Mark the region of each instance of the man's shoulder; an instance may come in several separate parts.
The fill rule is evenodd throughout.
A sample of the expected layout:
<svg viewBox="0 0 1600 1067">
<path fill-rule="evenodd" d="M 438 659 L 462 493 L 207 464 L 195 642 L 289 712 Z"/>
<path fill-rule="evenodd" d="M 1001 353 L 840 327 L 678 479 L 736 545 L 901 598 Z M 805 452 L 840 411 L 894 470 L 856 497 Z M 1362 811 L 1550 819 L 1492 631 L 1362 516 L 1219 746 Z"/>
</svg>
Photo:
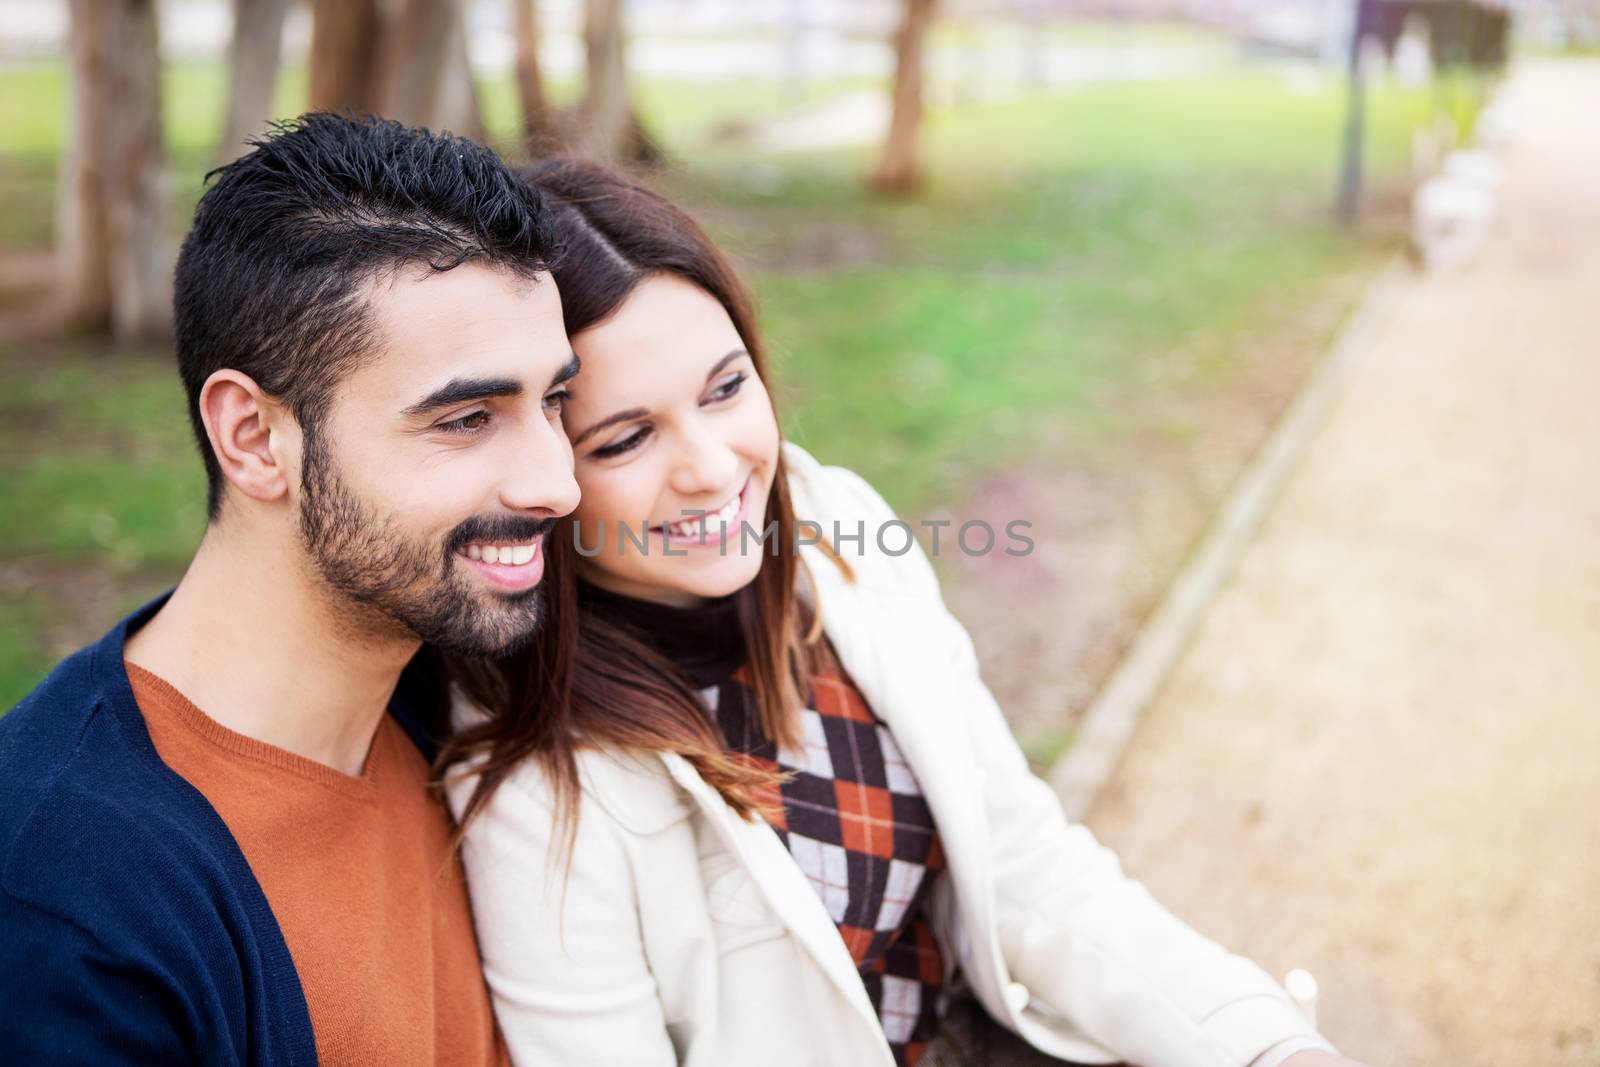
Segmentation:
<svg viewBox="0 0 1600 1067">
<path fill-rule="evenodd" d="M 218 834 L 137 782 L 141 769 L 130 764 L 122 781 L 88 765 L 81 757 L 69 759 L 49 778 L 24 772 L 23 779 L 0 783 L 0 898 L 0 930 L 23 914 L 19 907 L 48 913 L 81 927 L 112 948 L 119 931 L 135 934 L 144 925 L 159 933 L 159 916 L 187 915 L 194 923 L 221 912 L 223 900 L 238 893 L 219 851 Z"/>
<path fill-rule="evenodd" d="M 95 646 L 80 650 L 57 665 L 52 672 L 0 719 L 0 781 L 12 781 L 18 774 L 31 777 L 50 774 L 55 763 L 40 762 L 54 757 L 57 763 L 67 757 L 76 742 L 76 737 L 98 703 L 92 664 Z"/>
<path fill-rule="evenodd" d="M 71 768 L 48 784 L 0 785 L 0 941 L 8 927 L 47 914 L 76 927 L 113 949 L 123 933 L 137 934 L 156 909 L 165 909 L 195 899 L 195 873 L 202 868 L 192 842 L 170 820 L 141 818 L 128 805 L 119 804 L 116 797 L 82 782 Z"/>
<path fill-rule="evenodd" d="M 116 804 L 105 804 L 92 817 L 73 814 L 102 790 L 130 780 L 124 769 L 107 766 L 122 746 L 106 706 L 105 695 L 94 682 L 93 647 L 81 650 L 61 663 L 0 720 L 0 858 L 9 857 L 19 836 L 45 827 L 51 830 L 71 828 L 57 826 L 62 820 L 83 822 L 78 831 L 92 840 L 109 827 L 125 821 Z"/>
<path fill-rule="evenodd" d="M 136 748 L 140 736 L 153 756 L 141 721 L 136 731 L 128 728 L 138 716 L 122 665 L 124 638 L 129 629 L 152 617 L 167 599 L 165 594 L 121 621 L 101 638 L 64 659 L 10 711 L 0 717 L 0 784 L 44 785 L 71 766 L 81 774 L 100 765 L 97 756 L 118 755 Z"/>
<path fill-rule="evenodd" d="M 225 857 L 232 843 L 219 819 L 192 788 L 162 763 L 147 735 L 126 719 L 129 710 L 115 708 L 116 697 L 94 681 L 89 648 L 65 661 L 0 721 L 0 903 L 0 930 L 34 912 L 46 912 L 95 934 L 137 927 L 161 913 L 183 908 L 198 917 L 217 909 L 204 902 L 236 893 Z"/>
<path fill-rule="evenodd" d="M 163 766 L 150 767 L 133 750 L 105 741 L 105 732 L 120 729 L 102 703 L 81 714 L 80 742 L 64 754 L 43 743 L 10 744 L 0 765 L 0 999 L 19 1006 L 27 1026 L 0 1024 L 0 1061 L 35 1062 L 39 1048 L 61 1042 L 111 1055 L 92 1041 L 114 1041 L 116 1062 L 188 1062 L 195 1048 L 236 1063 L 251 1049 L 310 1048 L 310 1030 L 296 973 L 260 889 L 220 819 L 188 784 Z M 263 1062 L 307 1062 L 287 1055 Z M 82 1019 L 96 1019 L 85 1037 Z"/>
</svg>

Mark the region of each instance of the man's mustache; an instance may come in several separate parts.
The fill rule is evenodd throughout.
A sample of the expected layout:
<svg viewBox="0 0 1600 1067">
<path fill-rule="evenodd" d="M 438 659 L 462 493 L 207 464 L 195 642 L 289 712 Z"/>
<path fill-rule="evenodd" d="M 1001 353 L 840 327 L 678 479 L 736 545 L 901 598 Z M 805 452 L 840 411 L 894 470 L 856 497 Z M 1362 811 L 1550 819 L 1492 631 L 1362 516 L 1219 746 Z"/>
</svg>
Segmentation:
<svg viewBox="0 0 1600 1067">
<path fill-rule="evenodd" d="M 525 516 L 502 515 L 498 516 L 479 516 L 466 520 L 453 529 L 448 541 L 448 548 L 451 554 L 461 550 L 471 543 L 524 543 L 543 539 L 553 529 L 556 522 L 555 518 L 533 519 Z"/>
</svg>

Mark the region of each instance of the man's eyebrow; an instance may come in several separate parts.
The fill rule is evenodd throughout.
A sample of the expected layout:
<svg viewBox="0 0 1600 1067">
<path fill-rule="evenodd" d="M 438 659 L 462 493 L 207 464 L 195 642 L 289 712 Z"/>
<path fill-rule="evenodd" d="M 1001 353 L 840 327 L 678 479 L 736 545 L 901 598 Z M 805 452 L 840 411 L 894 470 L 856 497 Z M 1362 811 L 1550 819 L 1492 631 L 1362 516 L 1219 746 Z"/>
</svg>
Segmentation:
<svg viewBox="0 0 1600 1067">
<path fill-rule="evenodd" d="M 551 388 L 569 381 L 579 373 L 581 366 L 581 362 L 578 356 L 574 352 L 569 360 L 556 374 L 551 380 L 550 384 Z"/>
<path fill-rule="evenodd" d="M 408 418 L 419 418 L 441 409 L 468 402 L 493 398 L 521 396 L 524 387 L 519 380 L 507 378 L 459 378 L 452 380 L 403 410 L 402 415 Z"/>
</svg>

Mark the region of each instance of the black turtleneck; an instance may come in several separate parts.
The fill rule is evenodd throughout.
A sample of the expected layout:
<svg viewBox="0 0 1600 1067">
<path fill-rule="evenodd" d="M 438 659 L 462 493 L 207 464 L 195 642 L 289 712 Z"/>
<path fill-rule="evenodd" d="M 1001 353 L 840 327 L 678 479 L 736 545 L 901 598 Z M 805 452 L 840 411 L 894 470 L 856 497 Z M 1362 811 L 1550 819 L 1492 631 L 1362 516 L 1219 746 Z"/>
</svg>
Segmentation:
<svg viewBox="0 0 1600 1067">
<path fill-rule="evenodd" d="M 633 632 L 640 640 L 676 664 L 698 689 L 723 683 L 744 662 L 744 645 L 738 617 L 737 593 L 713 599 L 694 607 L 677 607 L 618 594 L 581 581 L 577 592 L 582 609 Z"/>
</svg>

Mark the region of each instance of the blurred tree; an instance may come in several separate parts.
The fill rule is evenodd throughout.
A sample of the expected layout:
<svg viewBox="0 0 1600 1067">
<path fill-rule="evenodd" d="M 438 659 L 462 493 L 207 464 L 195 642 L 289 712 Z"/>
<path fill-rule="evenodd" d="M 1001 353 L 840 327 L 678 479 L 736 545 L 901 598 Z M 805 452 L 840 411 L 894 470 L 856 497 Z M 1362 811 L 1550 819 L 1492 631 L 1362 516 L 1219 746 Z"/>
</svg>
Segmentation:
<svg viewBox="0 0 1600 1067">
<path fill-rule="evenodd" d="M 170 250 L 165 233 L 167 210 L 160 114 L 157 0 L 70 0 L 70 120 L 61 169 L 58 226 L 58 262 L 61 309 L 70 324 L 109 331 L 119 341 L 158 340 L 170 333 Z"/>
<path fill-rule="evenodd" d="M 311 110 L 367 112 L 375 108 L 373 84 L 378 39 L 382 25 L 376 0 L 312 0 L 313 24 L 309 83 L 309 106 Z"/>
<path fill-rule="evenodd" d="M 379 97 L 384 115 L 423 125 L 441 96 L 445 78 L 453 53 L 453 37 L 460 20 L 458 0 L 406 0 L 387 27 L 379 57 Z"/>
<path fill-rule="evenodd" d="M 486 135 L 468 54 L 463 0 L 402 0 L 387 12 L 374 0 L 313 0 L 313 32 L 310 101 L 312 109 L 374 113 L 413 125 L 447 129 L 482 141 Z"/>
<path fill-rule="evenodd" d="M 585 26 L 586 72 L 585 94 L 578 112 L 577 146 L 594 158 L 610 162 L 652 162 L 660 159 L 660 152 L 639 121 L 628 90 L 625 56 L 625 30 L 622 0 L 587 0 Z"/>
<path fill-rule="evenodd" d="M 528 154 L 534 156 L 542 154 L 554 139 L 553 115 L 544 86 L 538 50 L 540 39 L 537 0 L 511 0 L 516 48 L 515 59 L 516 78 L 522 114 L 524 146 Z"/>
<path fill-rule="evenodd" d="M 443 128 L 480 140 L 486 139 L 469 62 L 462 0 L 405 0 L 383 34 L 377 69 L 376 108 L 383 115 L 412 125 Z"/>
<path fill-rule="evenodd" d="M 1346 119 L 1343 133 L 1337 201 L 1337 216 L 1345 226 L 1353 225 L 1359 220 L 1363 189 L 1363 166 L 1365 149 L 1366 69 L 1363 60 L 1364 42 L 1375 32 L 1380 16 L 1379 0 L 1356 0 L 1352 11 L 1348 50 Z"/>
<path fill-rule="evenodd" d="M 262 132 L 270 116 L 279 68 L 283 25 L 289 0 L 233 0 L 233 35 L 229 62 L 230 89 L 225 128 L 218 152 L 218 163 L 225 163 L 238 157 L 245 149 L 245 139 Z"/>
<path fill-rule="evenodd" d="M 922 182 L 921 135 L 923 112 L 923 74 L 926 37 L 936 8 L 936 0 L 904 0 L 903 17 L 896 38 L 896 66 L 894 78 L 891 121 L 884 147 L 872 176 L 873 185 L 884 192 L 903 193 L 914 189 Z"/>
<path fill-rule="evenodd" d="M 452 42 L 445 75 L 435 107 L 430 118 L 420 124 L 453 131 L 482 143 L 488 143 L 489 135 L 483 118 L 477 82 L 472 69 L 465 21 L 459 9 L 452 25 Z"/>
</svg>

